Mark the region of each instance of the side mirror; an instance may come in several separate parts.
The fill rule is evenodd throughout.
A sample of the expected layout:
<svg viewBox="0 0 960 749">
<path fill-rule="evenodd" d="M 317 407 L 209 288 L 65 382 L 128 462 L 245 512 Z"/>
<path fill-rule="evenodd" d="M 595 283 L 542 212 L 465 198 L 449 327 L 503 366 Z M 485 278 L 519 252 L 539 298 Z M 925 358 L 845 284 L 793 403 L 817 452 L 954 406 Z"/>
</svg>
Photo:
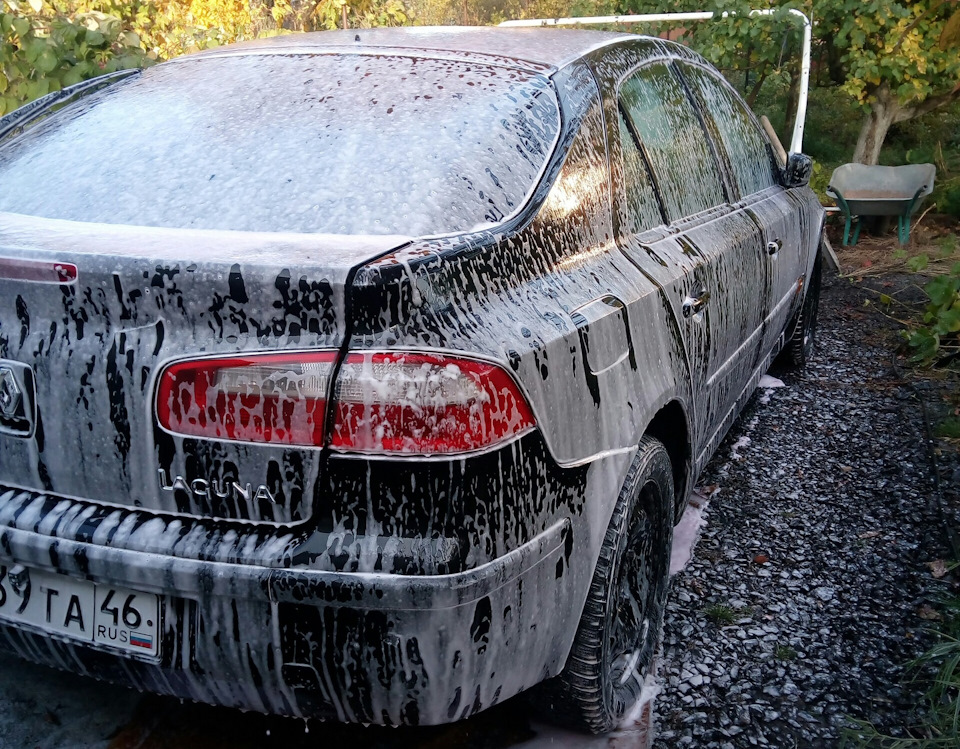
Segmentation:
<svg viewBox="0 0 960 749">
<path fill-rule="evenodd" d="M 811 157 L 801 153 L 790 152 L 788 156 L 786 166 L 781 169 L 781 184 L 786 188 L 796 188 L 803 187 L 808 185 L 812 174 L 813 164 Z"/>
</svg>

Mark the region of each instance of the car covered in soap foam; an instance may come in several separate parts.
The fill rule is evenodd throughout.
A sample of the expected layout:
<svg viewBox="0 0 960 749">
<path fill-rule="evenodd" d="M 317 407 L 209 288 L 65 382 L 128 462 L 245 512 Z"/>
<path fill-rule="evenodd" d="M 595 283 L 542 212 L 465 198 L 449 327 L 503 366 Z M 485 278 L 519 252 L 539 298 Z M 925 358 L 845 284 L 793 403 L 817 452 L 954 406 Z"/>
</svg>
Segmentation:
<svg viewBox="0 0 960 749">
<path fill-rule="evenodd" d="M 267 713 L 379 724 L 435 724 L 461 719 L 529 689 L 559 719 L 596 732 L 610 729 L 638 695 L 657 646 L 666 595 L 672 529 L 692 484 L 776 354 L 801 365 L 811 350 L 816 312 L 823 210 L 806 184 L 810 161 L 798 153 L 782 161 L 743 100 L 705 61 L 682 45 L 633 35 L 558 29 L 385 29 L 284 36 L 190 55 L 142 71 L 115 73 L 52 94 L 0 119 L 0 647 L 41 663 L 159 693 Z"/>
</svg>

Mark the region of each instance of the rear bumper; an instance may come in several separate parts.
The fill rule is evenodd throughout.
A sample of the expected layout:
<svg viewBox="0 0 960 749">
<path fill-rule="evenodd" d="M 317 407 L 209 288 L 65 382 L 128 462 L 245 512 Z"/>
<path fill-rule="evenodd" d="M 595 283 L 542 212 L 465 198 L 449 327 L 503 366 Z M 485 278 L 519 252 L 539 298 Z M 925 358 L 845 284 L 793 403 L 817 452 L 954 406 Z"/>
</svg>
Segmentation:
<svg viewBox="0 0 960 749">
<path fill-rule="evenodd" d="M 37 499 L 0 488 L 0 560 L 162 595 L 164 614 L 160 663 L 147 662 L 0 623 L 0 645 L 31 660 L 152 691 L 215 704 L 281 714 L 387 724 L 435 724 L 465 717 L 527 688 L 561 669 L 576 620 L 545 613 L 571 611 L 578 586 L 571 579 L 572 521 L 563 518 L 511 552 L 464 573 L 426 576 L 339 572 L 210 561 L 112 546 L 110 537 L 78 541 L 50 528 L 19 522 Z M 16 521 L 6 512 L 12 504 L 20 504 Z M 66 505 L 58 517 L 71 515 Z"/>
</svg>

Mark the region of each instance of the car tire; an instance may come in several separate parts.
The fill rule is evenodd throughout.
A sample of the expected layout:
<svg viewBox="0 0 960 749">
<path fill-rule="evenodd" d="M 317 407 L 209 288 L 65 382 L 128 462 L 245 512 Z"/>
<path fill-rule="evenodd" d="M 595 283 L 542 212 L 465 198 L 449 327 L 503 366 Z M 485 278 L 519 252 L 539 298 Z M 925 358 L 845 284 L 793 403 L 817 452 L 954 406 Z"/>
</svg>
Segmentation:
<svg viewBox="0 0 960 749">
<path fill-rule="evenodd" d="M 670 458 L 662 443 L 650 437 L 644 437 L 618 498 L 603 544 L 573 646 L 564 669 L 552 683 L 550 711 L 553 720 L 590 733 L 605 733 L 616 728 L 640 696 L 646 676 L 655 662 L 669 587 L 669 569 L 674 517 L 674 485 Z"/>
<path fill-rule="evenodd" d="M 822 262 L 820 253 L 818 252 L 810 278 L 802 305 L 792 329 L 792 334 L 784 349 L 782 359 L 787 366 L 793 369 L 803 369 L 812 358 L 816 345 L 816 337 L 822 273 Z"/>
</svg>

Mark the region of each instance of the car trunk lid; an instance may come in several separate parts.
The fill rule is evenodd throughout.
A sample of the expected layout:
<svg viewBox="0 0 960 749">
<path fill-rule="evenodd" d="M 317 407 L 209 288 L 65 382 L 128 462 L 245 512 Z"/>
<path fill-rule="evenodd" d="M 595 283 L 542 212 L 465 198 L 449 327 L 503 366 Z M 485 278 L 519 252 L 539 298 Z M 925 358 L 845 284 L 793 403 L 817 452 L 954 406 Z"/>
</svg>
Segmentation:
<svg viewBox="0 0 960 749">
<path fill-rule="evenodd" d="M 297 522 L 310 518 L 315 484 L 321 471 L 320 449 L 190 438 L 167 433 L 157 426 L 154 402 L 157 376 L 167 362 L 184 357 L 282 350 L 338 350 L 345 341 L 345 289 L 354 267 L 409 242 L 407 237 L 285 234 L 140 227 L 73 222 L 0 213 L 0 358 L 0 369 L 12 372 L 18 389 L 28 391 L 20 401 L 27 421 L 18 429 L 0 429 L 0 483 L 113 505 L 188 515 L 277 523 Z M 76 280 L 62 274 L 69 265 L 76 266 Z M 43 264 L 49 264 L 53 275 L 43 276 Z"/>
</svg>

